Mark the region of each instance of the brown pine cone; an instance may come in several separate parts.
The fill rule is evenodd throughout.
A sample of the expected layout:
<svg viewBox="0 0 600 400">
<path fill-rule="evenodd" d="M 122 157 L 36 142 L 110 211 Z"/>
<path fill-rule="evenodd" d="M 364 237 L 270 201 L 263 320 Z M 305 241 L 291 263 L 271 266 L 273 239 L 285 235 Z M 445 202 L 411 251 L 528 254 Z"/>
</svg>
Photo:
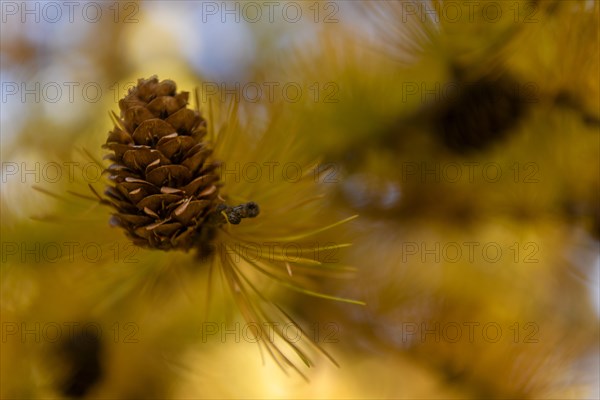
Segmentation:
<svg viewBox="0 0 600 400">
<path fill-rule="evenodd" d="M 252 202 L 233 207 L 227 206 L 219 195 L 220 184 L 217 169 L 219 164 L 211 159 L 210 143 L 205 138 L 207 131 L 207 123 L 198 112 L 187 107 L 189 92 L 176 93 L 176 84 L 170 80 L 159 81 L 155 76 L 147 80 L 140 79 L 137 84 L 119 103 L 121 114 L 103 147 L 110 149 L 114 153 L 107 156 L 114 163 L 106 170 L 114 184 L 105 190 L 106 199 L 117 211 L 113 216 L 112 223 L 123 228 L 137 246 L 166 250 L 177 249 L 188 250 L 194 247 L 204 254 L 208 252 L 217 227 L 225 223 L 239 224 L 242 218 L 258 216 L 258 206 Z"/>
</svg>

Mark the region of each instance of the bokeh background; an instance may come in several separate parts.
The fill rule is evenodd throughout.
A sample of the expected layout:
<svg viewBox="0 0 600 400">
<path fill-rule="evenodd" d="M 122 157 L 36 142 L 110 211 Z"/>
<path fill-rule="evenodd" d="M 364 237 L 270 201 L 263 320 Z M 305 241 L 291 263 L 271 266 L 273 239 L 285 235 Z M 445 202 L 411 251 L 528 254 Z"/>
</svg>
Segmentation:
<svg viewBox="0 0 600 400">
<path fill-rule="evenodd" d="M 599 385 L 600 93 L 598 53 L 599 2 L 593 1 L 373 1 L 221 2 L 203 1 L 1 2 L 1 143 L 2 323 L 1 398 L 506 398 L 599 398 Z M 282 135 L 292 135 L 304 155 L 318 158 L 331 169 L 322 172 L 317 185 L 328 194 L 319 211 L 340 218 L 360 214 L 327 241 L 352 241 L 352 247 L 335 253 L 337 262 L 357 268 L 351 277 L 307 281 L 316 290 L 366 302 L 363 306 L 324 300 L 281 289 L 277 300 L 298 319 L 308 335 L 336 358 L 339 368 L 322 356 L 306 373 L 309 384 L 294 373 L 287 376 L 245 336 L 237 310 L 216 294 L 206 309 L 207 273 L 190 255 L 139 250 L 130 245 L 121 231 L 108 226 L 108 211 L 72 193 L 87 193 L 86 183 L 100 183 L 99 170 L 88 160 L 104 156 L 101 147 L 112 124 L 108 114 L 138 78 L 174 79 L 181 90 L 199 89 L 202 104 L 209 96 L 215 108 L 237 100 L 240 119 L 257 138 L 266 122 L 279 115 Z M 282 145 L 275 139 L 266 145 L 274 155 Z M 222 320 L 233 330 L 222 333 Z M 84 333 L 87 341 L 73 340 Z"/>
</svg>

